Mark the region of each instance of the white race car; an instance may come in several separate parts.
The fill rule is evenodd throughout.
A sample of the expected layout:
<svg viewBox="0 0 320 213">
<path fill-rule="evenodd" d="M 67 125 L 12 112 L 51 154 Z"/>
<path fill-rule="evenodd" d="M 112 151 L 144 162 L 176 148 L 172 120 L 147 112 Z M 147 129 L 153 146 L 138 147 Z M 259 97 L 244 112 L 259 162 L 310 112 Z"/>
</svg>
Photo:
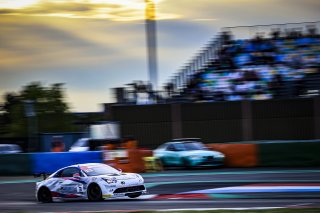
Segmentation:
<svg viewBox="0 0 320 213">
<path fill-rule="evenodd" d="M 39 202 L 45 202 L 43 203 L 71 199 L 87 199 L 91 201 L 98 201 L 107 198 L 125 197 L 134 198 L 138 197 L 146 192 L 146 189 L 144 185 L 144 180 L 139 174 L 131 173 L 124 173 L 114 168 L 104 164 L 96 163 L 90 163 L 86 164 L 81 164 L 69 166 L 56 171 L 43 181 L 36 183 L 36 197 Z"/>
</svg>

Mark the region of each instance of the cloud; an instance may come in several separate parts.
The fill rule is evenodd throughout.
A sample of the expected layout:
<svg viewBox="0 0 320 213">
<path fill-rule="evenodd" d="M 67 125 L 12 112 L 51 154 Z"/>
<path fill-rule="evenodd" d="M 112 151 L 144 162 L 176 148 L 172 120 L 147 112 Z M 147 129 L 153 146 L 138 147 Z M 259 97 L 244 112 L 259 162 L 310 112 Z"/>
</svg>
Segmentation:
<svg viewBox="0 0 320 213">
<path fill-rule="evenodd" d="M 93 40 L 83 38 L 71 29 L 67 30 L 54 25 L 46 24 L 42 21 L 35 21 L 34 18 L 29 19 L 16 17 L 16 18 L 11 17 L 9 20 L 1 19 L 0 40 L 4 42 L 0 42 L 0 54 L 1 58 L 0 65 L 0 69 L 11 67 L 15 67 L 15 69 L 21 69 L 28 67 L 36 69 L 40 69 L 44 67 L 69 65 L 76 64 L 87 64 L 94 63 L 101 58 L 101 56 L 112 58 L 118 51 L 114 46 L 116 44 L 104 43 L 103 45 Z"/>
<path fill-rule="evenodd" d="M 100 102 L 111 101 L 110 88 L 120 86 L 131 81 L 131 79 L 142 79 L 146 80 L 147 77 L 145 55 L 146 55 L 145 44 L 144 25 L 128 23 L 117 23 L 109 21 L 82 19 L 45 18 L 13 16 L 2 16 L 0 20 L 0 59 L 0 96 L 8 91 L 17 91 L 19 87 L 23 86 L 32 81 L 39 81 L 47 83 L 55 83 L 59 82 L 66 83 L 66 89 L 88 91 L 83 93 L 82 99 L 86 99 L 84 94 L 91 93 L 96 93 L 95 97 L 100 97 Z M 89 110 L 78 103 L 78 97 L 75 110 Z M 86 103 L 86 105 L 95 106 L 98 102 Z"/>
<path fill-rule="evenodd" d="M 54 1 L 42 0 L 24 7 L 18 8 L 12 8 L 10 9 L 6 8 L 0 9 L 0 14 L 10 15 L 29 16 L 48 16 L 70 18 L 97 19 L 106 19 L 114 21 L 129 21 L 144 20 L 145 12 L 145 6 L 143 1 L 138 2 L 129 4 L 124 4 L 124 2 L 118 1 L 110 1 L 115 3 L 109 3 L 101 1 Z M 179 17 L 178 15 L 165 13 L 157 13 L 157 19 L 161 20 L 164 19 L 174 19 Z"/>
<path fill-rule="evenodd" d="M 13 10 L 11 9 L 0 9 L 0 15 L 5 14 L 9 14 L 13 13 Z"/>
<path fill-rule="evenodd" d="M 198 1 L 190 0 L 176 0 L 174 1 L 168 1 L 160 5 L 160 9 L 168 13 L 179 14 L 183 20 L 212 19 L 218 19 L 210 26 L 214 27 L 217 26 L 222 27 L 248 25 L 267 24 L 291 22 L 315 21 L 319 20 L 320 0 L 309 0 L 305 1 L 295 0 L 196 0 Z"/>
<path fill-rule="evenodd" d="M 53 0 L 51 1 L 41 1 L 21 7 L 11 8 L 0 7 L 0 95 L 7 91 L 16 91 L 22 86 L 32 81 L 41 81 L 48 84 L 61 82 L 66 84 L 69 100 L 76 111 L 95 111 L 98 103 L 106 102 L 112 100 L 112 94 L 110 88 L 122 86 L 134 80 L 147 80 L 148 74 L 147 69 L 144 15 L 144 0 L 120 0 L 79 0 L 75 1 Z M 197 53 L 222 27 L 231 26 L 294 22 L 310 21 L 319 19 L 319 0 L 313 0 L 180 0 L 166 0 L 159 3 L 156 11 L 159 19 L 166 19 L 157 21 L 159 80 L 159 86 L 166 82 L 172 74 Z M 133 5 L 125 4 L 134 1 Z"/>
<path fill-rule="evenodd" d="M 54 1 L 41 1 L 38 3 L 36 3 L 23 8 L 5 9 L 0 10 L 0 14 L 12 15 L 31 16 L 54 16 L 59 17 L 82 18 L 98 18 L 99 14 L 99 11 L 106 12 L 119 9 L 122 6 L 114 4 L 106 4 L 108 3 L 101 4 L 86 2 L 73 2 L 75 1 L 68 2 L 62 1 L 64 2 Z"/>
</svg>

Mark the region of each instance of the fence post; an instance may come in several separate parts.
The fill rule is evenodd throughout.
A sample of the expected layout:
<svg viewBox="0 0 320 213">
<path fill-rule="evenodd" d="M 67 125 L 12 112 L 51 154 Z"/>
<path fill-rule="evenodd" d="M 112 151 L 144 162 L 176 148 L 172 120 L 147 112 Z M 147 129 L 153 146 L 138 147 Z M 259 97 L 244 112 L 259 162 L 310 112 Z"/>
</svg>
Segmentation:
<svg viewBox="0 0 320 213">
<path fill-rule="evenodd" d="M 244 100 L 246 101 L 242 101 L 241 105 L 242 109 L 242 140 L 245 141 L 249 141 L 253 140 L 252 120 L 252 104 L 250 101 Z"/>
<path fill-rule="evenodd" d="M 320 139 L 320 98 L 318 97 L 317 97 L 313 99 L 314 115 L 313 114 L 314 122 L 314 139 Z"/>
<path fill-rule="evenodd" d="M 172 129 L 171 127 L 172 134 L 172 138 L 181 138 L 182 136 L 182 129 L 181 112 L 181 104 L 171 104 L 171 123 Z"/>
</svg>

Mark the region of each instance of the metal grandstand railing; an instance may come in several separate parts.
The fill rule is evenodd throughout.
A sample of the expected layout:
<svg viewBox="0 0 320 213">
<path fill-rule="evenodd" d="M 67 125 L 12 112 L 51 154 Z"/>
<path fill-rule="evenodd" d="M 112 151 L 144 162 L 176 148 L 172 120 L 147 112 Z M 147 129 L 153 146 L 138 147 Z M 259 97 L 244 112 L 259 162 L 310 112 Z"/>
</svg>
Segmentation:
<svg viewBox="0 0 320 213">
<path fill-rule="evenodd" d="M 196 55 L 183 66 L 182 66 L 174 76 L 174 77 L 170 79 L 168 83 L 171 83 L 173 86 L 175 91 L 179 91 L 185 87 L 187 81 L 196 73 L 204 69 L 205 69 L 209 62 L 217 58 L 217 51 L 219 50 L 221 46 L 219 37 L 215 37 L 209 41 Z"/>
<path fill-rule="evenodd" d="M 276 24 L 258 25 L 246 26 L 242 26 L 228 27 L 222 28 L 222 31 L 226 31 L 231 33 L 236 39 L 245 39 L 252 38 L 258 34 L 262 35 L 265 38 L 271 38 L 272 36 L 272 32 L 277 31 L 281 32 L 280 33 L 280 37 L 285 37 L 288 33 L 293 32 L 300 32 L 303 34 L 307 34 L 309 29 L 312 27 L 315 29 L 320 29 L 320 21 L 316 21 L 312 22 L 308 22 L 292 23 Z"/>
<path fill-rule="evenodd" d="M 188 81 L 195 73 L 200 72 L 207 67 L 209 63 L 218 57 L 218 51 L 220 50 L 222 43 L 221 36 L 217 35 L 210 40 L 193 58 L 178 70 L 174 77 L 170 79 L 168 83 L 172 83 L 174 91 L 182 91 L 185 87 Z M 285 37 L 288 33 L 293 32 L 307 34 L 309 29 L 312 27 L 316 30 L 320 29 L 320 21 L 316 21 L 312 22 L 291 23 L 279 24 L 258 25 L 248 26 L 242 26 L 228 27 L 222 28 L 221 32 L 228 32 L 236 39 L 248 39 L 252 38 L 258 34 L 265 38 L 271 38 L 274 31 L 278 31 L 280 37 Z"/>
</svg>

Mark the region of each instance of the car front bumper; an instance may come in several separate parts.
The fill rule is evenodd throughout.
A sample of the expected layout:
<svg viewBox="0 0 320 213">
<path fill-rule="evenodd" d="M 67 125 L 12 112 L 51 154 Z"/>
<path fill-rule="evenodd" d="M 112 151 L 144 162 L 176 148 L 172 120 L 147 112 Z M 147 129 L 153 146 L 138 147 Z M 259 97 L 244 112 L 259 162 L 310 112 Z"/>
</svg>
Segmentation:
<svg viewBox="0 0 320 213">
<path fill-rule="evenodd" d="M 195 160 L 190 161 L 190 165 L 194 167 L 198 167 L 215 166 L 220 166 L 224 165 L 224 158 L 222 157 L 214 157 L 216 158 L 208 157 L 202 157 L 202 158 Z"/>
</svg>

